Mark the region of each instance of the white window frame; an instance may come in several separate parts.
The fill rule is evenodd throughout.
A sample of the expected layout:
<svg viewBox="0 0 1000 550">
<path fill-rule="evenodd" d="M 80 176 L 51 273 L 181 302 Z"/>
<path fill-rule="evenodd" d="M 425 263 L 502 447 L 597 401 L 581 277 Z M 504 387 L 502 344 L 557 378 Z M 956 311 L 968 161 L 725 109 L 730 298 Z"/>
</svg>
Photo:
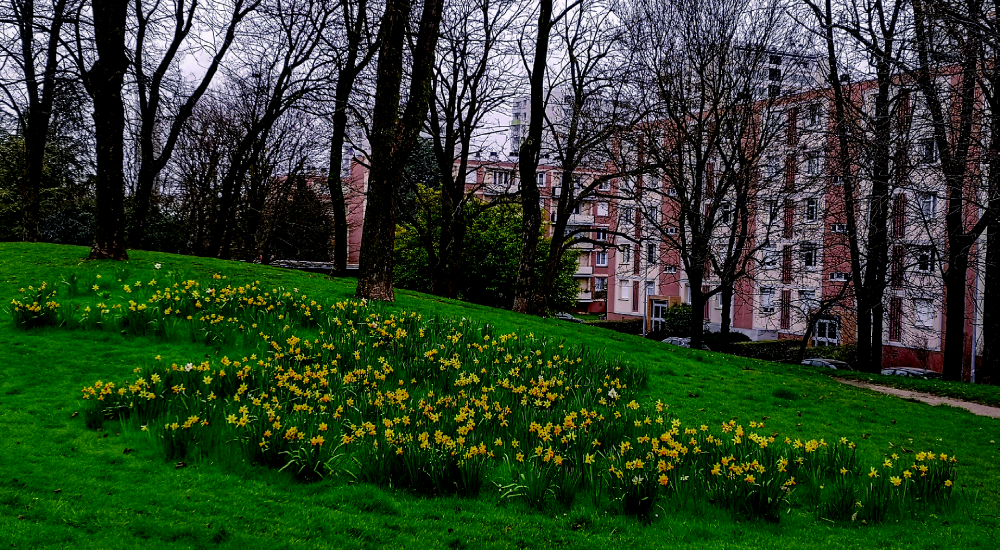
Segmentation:
<svg viewBox="0 0 1000 550">
<path fill-rule="evenodd" d="M 839 345 L 840 328 L 838 320 L 832 319 L 821 319 L 816 322 L 813 337 L 813 346 L 835 346 Z M 833 326 L 836 336 L 832 338 L 828 337 L 831 324 Z M 821 331 L 824 336 L 820 336 Z"/>
<path fill-rule="evenodd" d="M 608 267 L 608 253 L 606 250 L 596 251 L 595 262 L 595 267 Z"/>
<path fill-rule="evenodd" d="M 595 237 L 594 237 L 596 241 L 608 241 L 608 230 L 604 228 L 596 228 L 594 234 L 595 232 Z"/>
<path fill-rule="evenodd" d="M 728 201 L 724 201 L 720 203 L 719 212 L 719 222 L 725 224 L 729 224 L 733 222 L 734 207 L 732 203 Z"/>
<path fill-rule="evenodd" d="M 812 270 L 818 267 L 819 263 L 818 251 L 819 249 L 817 244 L 810 241 L 806 241 L 801 244 L 801 255 L 804 269 Z"/>
<path fill-rule="evenodd" d="M 916 258 L 914 265 L 915 265 L 915 271 L 922 273 L 929 273 L 932 271 L 934 264 L 934 259 L 933 250 L 929 247 L 918 247 L 915 254 Z M 921 266 L 921 256 L 926 253 L 926 266 L 925 268 Z"/>
<path fill-rule="evenodd" d="M 656 285 L 655 281 L 646 280 L 645 283 L 645 294 L 647 298 L 651 296 L 657 295 Z"/>
<path fill-rule="evenodd" d="M 619 299 L 628 301 L 631 297 L 631 281 L 623 279 L 619 279 Z"/>
<path fill-rule="evenodd" d="M 807 223 L 815 223 L 819 221 L 819 201 L 816 197 L 805 198 L 804 205 L 804 221 Z"/>
<path fill-rule="evenodd" d="M 926 192 L 920 194 L 918 198 L 919 202 L 919 210 L 922 216 L 926 218 L 932 218 L 936 215 L 937 207 L 937 194 L 932 192 Z"/>
<path fill-rule="evenodd" d="M 618 249 L 621 254 L 621 264 L 627 264 L 631 262 L 631 245 L 627 244 Z"/>
<path fill-rule="evenodd" d="M 601 201 L 597 203 L 597 216 L 609 216 L 610 206 L 608 202 Z"/>
<path fill-rule="evenodd" d="M 665 265 L 663 269 L 663 272 L 669 274 L 676 274 L 677 272 L 677 266 L 675 265 Z"/>
<path fill-rule="evenodd" d="M 833 282 L 846 282 L 849 275 L 845 272 L 831 272 L 829 276 L 829 280 Z"/>
<path fill-rule="evenodd" d="M 917 327 L 924 328 L 934 328 L 936 317 L 934 300 L 928 299 L 921 299 L 919 298 L 914 300 L 914 306 L 915 316 L 914 323 Z"/>
<path fill-rule="evenodd" d="M 668 235 L 677 235 L 678 233 L 678 228 L 675 226 L 668 226 L 664 232 Z"/>
<path fill-rule="evenodd" d="M 658 265 L 658 252 L 656 244 L 652 243 L 647 243 L 645 253 L 646 251 L 646 265 Z"/>
<path fill-rule="evenodd" d="M 761 312 L 766 314 L 769 313 L 774 313 L 775 309 L 774 300 L 775 302 L 775 288 L 771 287 L 761 287 L 760 291 L 761 301 Z"/>
<path fill-rule="evenodd" d="M 831 226 L 831 233 L 844 234 L 847 233 L 846 224 L 842 223 L 832 223 Z"/>
<path fill-rule="evenodd" d="M 608 277 L 595 277 L 594 288 L 595 292 L 601 292 L 607 290 L 607 285 Z"/>
</svg>

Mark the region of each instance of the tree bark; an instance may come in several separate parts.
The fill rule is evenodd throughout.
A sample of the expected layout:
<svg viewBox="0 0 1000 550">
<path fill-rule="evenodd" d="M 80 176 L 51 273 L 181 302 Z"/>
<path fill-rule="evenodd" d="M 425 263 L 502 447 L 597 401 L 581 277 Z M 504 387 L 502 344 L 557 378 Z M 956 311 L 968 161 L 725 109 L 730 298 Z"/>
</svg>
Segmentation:
<svg viewBox="0 0 1000 550">
<path fill-rule="evenodd" d="M 519 260 L 513 311 L 538 315 L 544 312 L 539 306 L 536 294 L 536 275 L 535 268 L 541 223 L 540 194 L 535 176 L 540 159 L 542 128 L 544 124 L 545 109 L 543 89 L 549 39 L 552 25 L 552 0 L 540 0 L 535 53 L 530 78 L 531 123 L 529 127 L 528 136 L 521 145 L 519 152 L 519 168 L 521 189 L 522 219 L 521 252 Z"/>
<path fill-rule="evenodd" d="M 398 117 L 402 73 L 403 49 L 408 29 L 411 0 L 388 0 L 380 31 L 381 41 L 376 82 L 376 94 L 371 138 L 372 150 L 372 167 L 370 172 L 356 298 L 390 301 L 394 300 L 393 279 L 396 212 L 394 198 L 403 167 L 411 154 L 428 109 L 433 62 L 444 0 L 425 0 L 416 46 L 413 52 L 410 92 L 402 120 Z"/>
<path fill-rule="evenodd" d="M 126 260 L 124 197 L 125 186 L 123 166 L 123 139 L 125 123 L 125 114 L 122 92 L 124 77 L 129 62 L 125 52 L 126 3 L 113 0 L 93 0 L 94 33 L 98 58 L 87 75 L 94 108 L 97 172 L 97 212 L 95 240 L 90 253 L 90 259 L 105 259 Z"/>
</svg>

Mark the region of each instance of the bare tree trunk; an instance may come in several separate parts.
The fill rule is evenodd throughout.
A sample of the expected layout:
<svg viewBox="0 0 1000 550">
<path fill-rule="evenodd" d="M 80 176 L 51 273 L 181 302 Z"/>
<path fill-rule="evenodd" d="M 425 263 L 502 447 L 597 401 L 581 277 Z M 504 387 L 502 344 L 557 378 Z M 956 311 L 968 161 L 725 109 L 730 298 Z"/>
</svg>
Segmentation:
<svg viewBox="0 0 1000 550">
<path fill-rule="evenodd" d="M 348 250 L 348 238 L 347 205 L 340 171 L 343 163 L 343 149 L 348 123 L 347 111 L 351 94 L 358 75 L 370 62 L 373 57 L 374 50 L 370 49 L 359 59 L 364 32 L 367 25 L 367 0 L 360 0 L 352 9 L 350 0 L 341 0 L 341 8 L 344 19 L 347 39 L 347 54 L 343 65 L 338 72 L 335 93 L 330 155 L 330 165 L 327 183 L 331 199 L 334 223 L 334 238 L 333 273 L 339 275 L 346 274 Z M 352 22 L 350 14 L 353 8 L 355 16 Z"/>
<path fill-rule="evenodd" d="M 542 131 L 545 113 L 544 94 L 543 90 L 549 40 L 552 24 L 552 0 L 540 0 L 535 53 L 530 79 L 530 112 L 531 122 L 528 135 L 519 150 L 519 169 L 521 184 L 522 223 L 521 246 L 513 311 L 538 315 L 543 313 L 536 298 L 536 276 L 535 267 L 541 222 L 540 194 L 535 176 L 540 158 Z"/>
<path fill-rule="evenodd" d="M 124 199 L 123 140 L 125 117 L 122 89 L 125 73 L 129 63 L 125 51 L 125 29 L 127 6 L 125 2 L 110 0 L 93 0 L 94 33 L 98 58 L 86 76 L 90 83 L 90 90 L 94 105 L 97 171 L 97 213 L 95 239 L 90 255 L 91 259 L 107 259 L 126 260 Z"/>
<path fill-rule="evenodd" d="M 721 308 L 722 306 L 720 333 L 723 334 L 728 334 L 731 332 L 732 316 L 732 306 L 734 290 L 734 286 L 732 283 L 723 285 L 721 292 Z"/>
<path fill-rule="evenodd" d="M 427 0 L 424 4 L 416 46 L 413 52 L 412 69 L 409 97 L 402 120 L 398 119 L 404 43 L 408 32 L 408 21 L 412 6 L 410 0 L 388 0 L 380 31 L 381 41 L 377 74 L 376 95 L 372 129 L 372 161 L 361 248 L 360 265 L 356 296 L 360 298 L 394 301 L 393 279 L 395 231 L 395 213 L 394 197 L 403 166 L 410 156 L 427 113 L 434 56 L 442 12 L 443 0 Z"/>
</svg>

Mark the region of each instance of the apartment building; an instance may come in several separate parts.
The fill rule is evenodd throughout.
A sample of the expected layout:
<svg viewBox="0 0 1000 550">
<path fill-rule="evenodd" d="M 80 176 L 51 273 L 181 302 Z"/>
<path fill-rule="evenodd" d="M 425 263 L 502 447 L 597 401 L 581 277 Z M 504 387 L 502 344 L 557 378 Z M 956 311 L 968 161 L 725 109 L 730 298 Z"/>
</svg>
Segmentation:
<svg viewBox="0 0 1000 550">
<path fill-rule="evenodd" d="M 785 131 L 761 156 L 751 224 L 753 238 L 747 248 L 754 256 L 746 275 L 736 282 L 730 307 L 731 329 L 755 340 L 800 338 L 806 333 L 809 321 L 815 321 L 810 344 L 817 346 L 853 343 L 856 333 L 843 185 L 828 154 L 837 146 L 831 128 L 833 104 L 827 90 L 816 90 L 782 98 L 778 106 Z M 884 308 L 884 366 L 918 366 L 941 371 L 943 355 L 944 297 L 942 254 L 944 243 L 945 189 L 927 115 L 915 92 L 910 94 L 901 86 L 894 130 L 896 160 L 903 168 L 894 171 L 888 225 L 890 241 Z M 630 238 L 619 238 L 608 260 L 615 266 L 615 274 L 609 281 L 608 318 L 644 318 L 648 330 L 655 330 L 670 304 L 691 302 L 691 287 L 676 250 L 670 250 L 663 238 L 643 225 L 656 224 L 647 214 L 657 209 L 621 200 L 614 230 Z M 982 335 L 977 319 L 982 306 L 981 254 L 974 252 L 969 277 L 967 332 L 974 341 L 966 346 L 969 363 L 977 360 L 969 355 Z M 858 174 L 858 230 L 865 244 L 871 215 L 870 180 Z M 722 320 L 722 294 L 715 294 L 705 306 L 706 329 L 718 330 Z M 852 85 L 856 103 L 870 110 L 875 82 Z M 664 214 L 671 208 L 670 189 L 658 195 Z M 720 280 L 710 273 L 704 284 L 707 289 L 719 286 Z M 660 224 L 659 231 L 685 231 Z M 645 211 L 645 220 L 637 218 L 637 211 Z M 970 193 L 976 193 L 976 185 L 970 181 Z"/>
</svg>

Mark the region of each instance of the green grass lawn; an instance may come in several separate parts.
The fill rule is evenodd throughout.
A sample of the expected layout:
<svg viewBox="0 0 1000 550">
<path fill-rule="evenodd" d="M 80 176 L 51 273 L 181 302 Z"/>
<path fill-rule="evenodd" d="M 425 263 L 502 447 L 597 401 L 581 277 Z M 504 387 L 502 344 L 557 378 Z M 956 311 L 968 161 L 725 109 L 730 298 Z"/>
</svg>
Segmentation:
<svg viewBox="0 0 1000 550">
<path fill-rule="evenodd" d="M 80 389 L 99 380 L 123 381 L 134 377 L 133 369 L 150 367 L 158 354 L 165 363 L 216 357 L 227 350 L 205 345 L 90 330 L 15 328 L 8 313 L 0 316 L 0 528 L 0 543 L 13 548 L 379 548 L 587 548 L 627 545 L 633 548 L 689 547 L 704 548 L 995 548 L 1000 519 L 1000 422 L 950 407 L 933 407 L 838 384 L 827 372 L 675 347 L 579 324 L 536 318 L 399 290 L 396 307 L 428 316 L 485 320 L 502 331 L 531 332 L 589 348 L 649 370 L 649 382 L 638 397 L 644 402 L 662 400 L 687 425 L 766 421 L 767 429 L 789 437 L 857 440 L 863 461 L 878 463 L 887 455 L 929 450 L 957 455 L 960 461 L 953 507 L 871 525 L 822 520 L 810 509 L 794 505 L 775 523 L 737 519 L 712 505 L 672 506 L 667 502 L 647 521 L 620 514 L 582 498 L 569 508 L 552 507 L 541 512 L 502 497 L 489 486 L 477 498 L 431 497 L 358 483 L 340 477 L 308 482 L 225 455 L 199 461 L 168 461 L 150 439 L 130 425 L 107 421 L 101 431 L 89 430 Z M 85 248 L 0 243 L 0 300 L 7 305 L 27 285 L 58 284 L 73 273 L 82 282 L 130 269 L 148 270 L 155 262 L 201 279 L 222 272 L 232 281 L 252 281 L 298 289 L 323 304 L 345 299 L 353 293 L 353 281 L 232 262 L 132 251 L 129 265 L 87 261 Z M 979 388 L 982 402 L 996 402 L 997 392 Z"/>
</svg>

